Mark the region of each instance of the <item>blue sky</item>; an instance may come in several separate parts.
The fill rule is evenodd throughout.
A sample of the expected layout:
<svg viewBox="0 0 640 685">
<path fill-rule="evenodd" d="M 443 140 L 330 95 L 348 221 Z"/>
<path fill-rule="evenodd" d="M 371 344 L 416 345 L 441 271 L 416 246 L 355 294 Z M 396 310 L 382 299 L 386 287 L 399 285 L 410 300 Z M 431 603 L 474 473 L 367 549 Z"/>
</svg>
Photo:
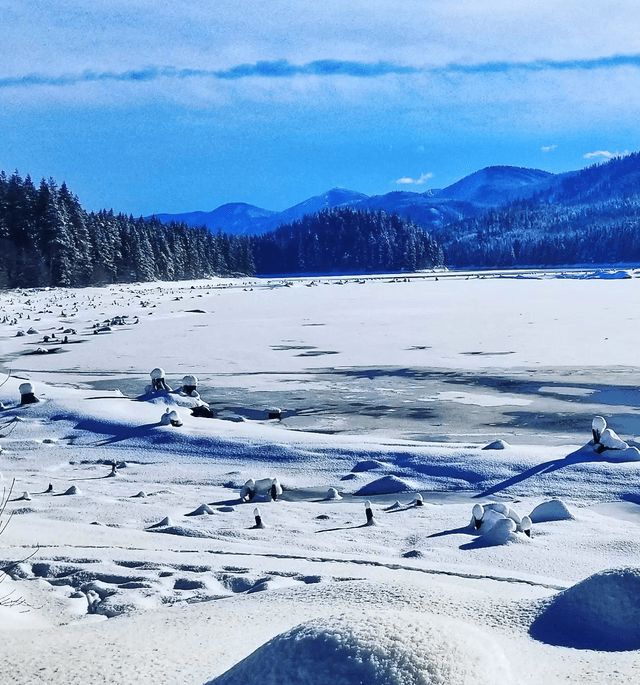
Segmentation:
<svg viewBox="0 0 640 685">
<path fill-rule="evenodd" d="M 630 1 L 556 0 L 322 0 L 196 0 L 192 3 L 150 0 L 30 0 L 4 0 L 0 5 L 0 169 L 65 181 L 87 209 L 111 208 L 136 215 L 213 209 L 223 203 L 241 201 L 277 211 L 336 186 L 376 194 L 397 190 L 423 191 L 445 186 L 482 167 L 497 164 L 535 167 L 555 172 L 577 168 L 640 148 L 640 19 Z"/>
</svg>

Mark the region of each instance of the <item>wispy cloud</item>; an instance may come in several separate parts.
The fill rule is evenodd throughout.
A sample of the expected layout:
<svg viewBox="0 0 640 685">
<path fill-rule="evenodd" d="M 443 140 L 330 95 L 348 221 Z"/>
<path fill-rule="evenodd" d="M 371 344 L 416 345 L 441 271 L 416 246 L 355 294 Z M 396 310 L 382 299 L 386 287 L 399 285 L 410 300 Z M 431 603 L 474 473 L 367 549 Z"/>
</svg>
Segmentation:
<svg viewBox="0 0 640 685">
<path fill-rule="evenodd" d="M 422 185 L 433 177 L 433 173 L 422 173 L 419 178 L 403 177 L 396 180 L 395 183 L 399 185 Z"/>
<path fill-rule="evenodd" d="M 373 78 L 393 74 L 413 74 L 421 72 L 418 68 L 383 62 L 368 63 L 362 62 L 331 60 L 320 60 L 301 65 L 292 64 L 285 59 L 275 61 L 261 61 L 251 64 L 241 64 L 225 70 L 195 69 L 179 69 L 169 66 L 151 66 L 140 69 L 121 72 L 106 72 L 86 71 L 79 73 L 54 76 L 39 74 L 27 74 L 23 76 L 0 78 L 0 88 L 39 86 L 64 86 L 85 83 L 110 81 L 115 82 L 147 82 L 165 78 L 175 79 L 206 78 L 225 80 L 237 80 L 250 77 L 273 78 L 290 78 L 301 75 L 328 76 L 347 76 L 359 78 Z"/>
<path fill-rule="evenodd" d="M 554 144 L 547 146 L 543 146 L 541 147 L 541 151 L 546 152 L 544 153 L 550 152 L 556 149 L 557 149 L 558 146 L 555 144 Z"/>
<path fill-rule="evenodd" d="M 50 86 L 65 86 L 96 82 L 147 82 L 163 79 L 176 79 L 209 78 L 221 80 L 238 80 L 248 78 L 292 78 L 298 76 L 318 76 L 325 77 L 344 76 L 356 78 L 377 78 L 389 75 L 448 75 L 461 74 L 474 75 L 553 71 L 611 69 L 626 66 L 640 68 L 640 54 L 612 56 L 587 60 L 568 60 L 564 61 L 540 60 L 525 62 L 489 62 L 470 64 L 451 63 L 440 67 L 423 67 L 403 65 L 390 62 L 365 62 L 328 59 L 314 61 L 299 65 L 293 64 L 287 60 L 261 61 L 233 66 L 224 70 L 204 69 L 179 69 L 169 66 L 152 66 L 120 72 L 91 70 L 75 73 L 52 75 L 34 73 L 0 78 L 0 88 Z"/>
<path fill-rule="evenodd" d="M 630 153 L 627 149 L 623 152 L 617 152 L 613 153 L 609 151 L 605 150 L 598 150 L 596 151 L 587 153 L 583 155 L 583 159 L 598 159 L 596 158 L 610 159 L 627 155 Z"/>
</svg>

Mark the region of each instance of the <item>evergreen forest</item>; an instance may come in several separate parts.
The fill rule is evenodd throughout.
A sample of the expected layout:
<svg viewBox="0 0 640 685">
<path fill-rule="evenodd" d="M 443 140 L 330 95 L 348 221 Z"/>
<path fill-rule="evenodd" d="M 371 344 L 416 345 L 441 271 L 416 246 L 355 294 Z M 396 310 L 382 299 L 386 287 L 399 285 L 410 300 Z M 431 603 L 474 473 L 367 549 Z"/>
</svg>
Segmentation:
<svg viewBox="0 0 640 685">
<path fill-rule="evenodd" d="M 59 188 L 53 180 L 43 180 L 37 189 L 28 175 L 24 180 L 17 172 L 8 178 L 0 171 L 0 287 L 86 286 L 120 282 L 191 279 L 217 275 L 254 273 L 249 240 L 212 234 L 205 229 L 196 229 L 174 224 L 165 225 L 156 220 L 138 219 L 111 211 L 86 212 L 64 183 Z"/>
</svg>

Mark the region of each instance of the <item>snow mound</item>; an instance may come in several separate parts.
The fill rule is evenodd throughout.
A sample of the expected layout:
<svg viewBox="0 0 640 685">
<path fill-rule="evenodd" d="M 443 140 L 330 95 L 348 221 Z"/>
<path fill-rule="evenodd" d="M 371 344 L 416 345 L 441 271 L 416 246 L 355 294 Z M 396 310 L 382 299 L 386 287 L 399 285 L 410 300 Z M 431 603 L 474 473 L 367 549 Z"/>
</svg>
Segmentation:
<svg viewBox="0 0 640 685">
<path fill-rule="evenodd" d="M 482 448 L 484 450 L 502 450 L 510 447 L 509 443 L 501 439 L 499 439 L 490 443 Z"/>
<path fill-rule="evenodd" d="M 329 501 L 330 500 L 338 500 L 342 499 L 342 496 L 341 496 L 336 488 L 331 487 L 328 490 L 325 500 Z"/>
<path fill-rule="evenodd" d="M 413 487 L 400 478 L 391 475 L 380 478 L 360 488 L 355 494 L 360 495 L 390 494 L 410 491 Z"/>
<path fill-rule="evenodd" d="M 536 619 L 530 628 L 530 633 L 533 638 L 552 645 L 603 651 L 623 651 L 640 649 L 640 568 L 623 568 L 603 571 L 593 575 L 557 595 Z"/>
<path fill-rule="evenodd" d="M 149 528 L 158 528 L 168 526 L 173 526 L 174 524 L 171 518 L 167 516 L 159 522 L 155 524 L 149 526 Z"/>
<path fill-rule="evenodd" d="M 446 683 L 450 685 L 486 685 L 497 683 L 508 685 L 512 680 L 508 663 L 500 648 L 488 635 L 472 626 L 432 616 L 414 622 L 398 616 L 364 614 L 357 617 L 332 617 L 309 621 L 275 637 L 225 673 L 211 681 L 206 685 L 242 685 L 259 681 L 261 685 L 280 685 L 285 682 L 291 685 L 350 685 L 361 682 L 370 685 L 428 685 L 432 683 Z"/>
<path fill-rule="evenodd" d="M 510 518 L 502 517 L 499 513 L 498 516 L 500 516 L 487 531 L 482 534 L 482 541 L 483 545 L 491 546 L 496 545 L 504 545 L 516 540 L 516 533 L 517 527 L 514 521 Z"/>
<path fill-rule="evenodd" d="M 202 503 L 198 508 L 191 512 L 184 515 L 187 516 L 200 516 L 205 514 L 210 515 L 214 514 L 213 509 L 209 505 Z"/>
<path fill-rule="evenodd" d="M 572 520 L 575 518 L 563 501 L 559 499 L 554 499 L 540 504 L 534 508 L 530 515 L 531 523 L 537 523 L 564 520 Z"/>
</svg>

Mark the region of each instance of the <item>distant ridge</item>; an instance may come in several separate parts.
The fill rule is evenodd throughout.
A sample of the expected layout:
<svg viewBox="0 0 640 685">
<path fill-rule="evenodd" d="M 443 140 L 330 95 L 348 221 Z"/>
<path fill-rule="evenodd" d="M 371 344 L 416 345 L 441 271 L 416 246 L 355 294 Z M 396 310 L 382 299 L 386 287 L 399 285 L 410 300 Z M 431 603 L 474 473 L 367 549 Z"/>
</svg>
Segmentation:
<svg viewBox="0 0 640 685">
<path fill-rule="evenodd" d="M 215 234 L 219 231 L 232 235 L 259 235 L 325 209 L 344 207 L 359 209 L 380 210 L 411 219 L 427 228 L 436 227 L 467 217 L 475 216 L 490 207 L 496 207 L 514 199 L 526 199 L 547 188 L 560 176 L 541 170 L 507 166 L 492 166 L 478 171 L 443 189 L 429 190 L 423 193 L 403 191 L 393 191 L 383 195 L 371 196 L 355 191 L 335 187 L 325 193 L 308 199 L 280 212 L 275 212 L 244 203 L 231 203 L 223 205 L 210 212 L 197 211 L 179 214 L 156 214 L 155 218 L 165 223 L 177 222 L 196 227 L 204 226 Z"/>
</svg>

